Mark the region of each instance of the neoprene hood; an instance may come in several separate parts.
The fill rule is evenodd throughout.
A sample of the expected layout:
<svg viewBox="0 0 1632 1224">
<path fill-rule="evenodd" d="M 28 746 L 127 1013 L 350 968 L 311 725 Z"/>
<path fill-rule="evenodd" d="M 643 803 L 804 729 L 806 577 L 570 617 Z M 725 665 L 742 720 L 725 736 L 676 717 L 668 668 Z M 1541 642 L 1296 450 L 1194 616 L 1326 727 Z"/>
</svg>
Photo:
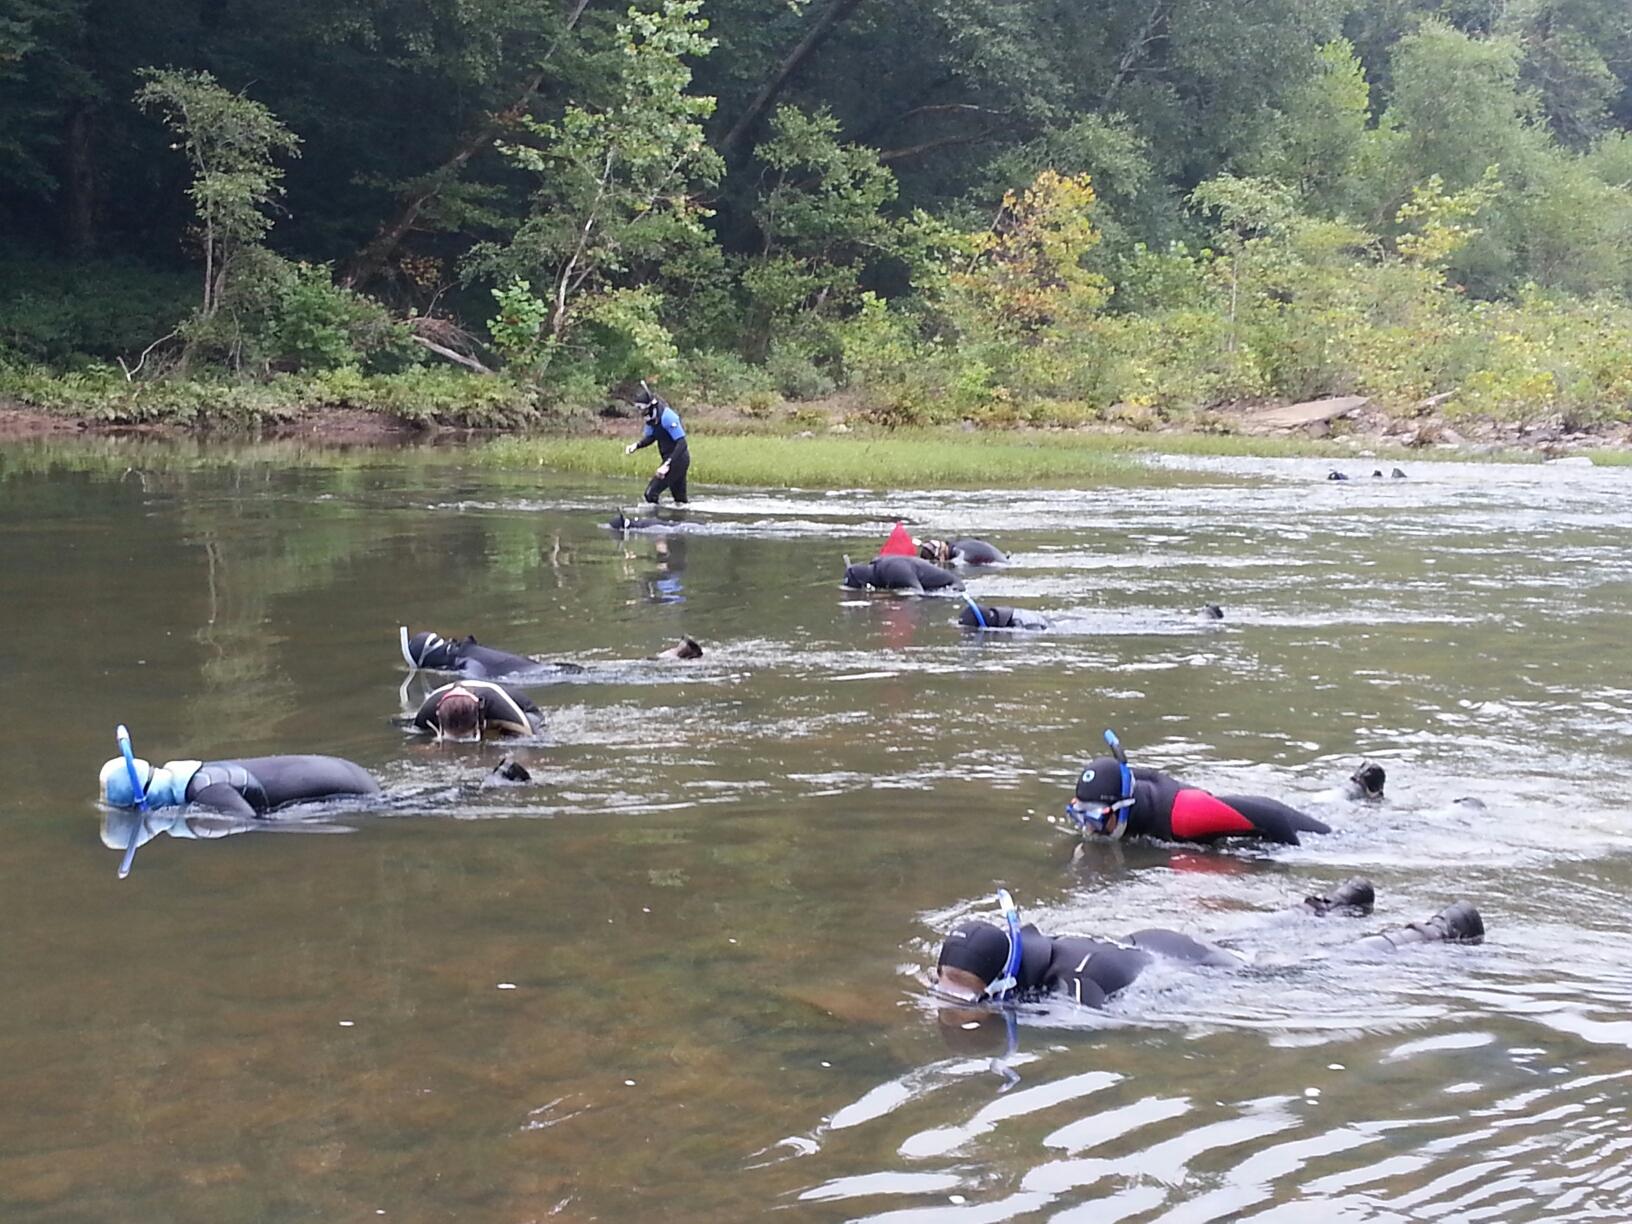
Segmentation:
<svg viewBox="0 0 1632 1224">
<path fill-rule="evenodd" d="M 950 932 L 943 943 L 938 960 L 938 967 L 960 969 L 972 973 L 988 986 L 1002 975 L 1010 950 L 1009 936 L 1006 930 L 984 921 L 971 920 L 960 924 Z"/>
<path fill-rule="evenodd" d="M 1080 774 L 1075 791 L 1075 798 L 1085 804 L 1097 807 L 1105 807 L 1123 798 L 1120 763 L 1114 757 L 1099 757 L 1092 760 Z"/>
<path fill-rule="evenodd" d="M 137 776 L 142 785 L 148 805 L 153 808 L 186 804 L 186 787 L 202 764 L 198 761 L 172 761 L 155 770 L 146 760 L 137 757 L 134 762 Z M 105 763 L 98 775 L 102 800 L 115 807 L 132 808 L 137 807 L 137 797 L 131 785 L 129 774 L 122 757 L 116 757 Z"/>
</svg>

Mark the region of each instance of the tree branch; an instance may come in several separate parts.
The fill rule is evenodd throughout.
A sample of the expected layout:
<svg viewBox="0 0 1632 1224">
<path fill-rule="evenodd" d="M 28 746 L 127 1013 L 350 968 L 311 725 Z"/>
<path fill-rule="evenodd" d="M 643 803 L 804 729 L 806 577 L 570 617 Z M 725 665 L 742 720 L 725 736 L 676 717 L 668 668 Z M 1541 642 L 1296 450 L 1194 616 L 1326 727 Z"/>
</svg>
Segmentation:
<svg viewBox="0 0 1632 1224">
<path fill-rule="evenodd" d="M 589 0 L 574 0 L 561 34 L 539 62 L 539 66 L 508 106 L 492 114 L 465 139 L 442 165 L 418 181 L 419 185 L 407 194 L 396 214 L 381 226 L 377 234 L 350 262 L 340 278 L 341 286 L 355 288 L 376 276 L 414 226 L 425 207 L 434 201 L 470 160 L 491 146 L 503 132 L 522 116 L 545 79 L 545 66 L 568 33 L 572 31 L 588 5 Z"/>
<path fill-rule="evenodd" d="M 1152 7 L 1141 27 L 1137 37 L 1122 56 L 1116 73 L 1101 100 L 1101 107 L 1108 106 L 1120 86 L 1131 73 L 1134 66 L 1143 55 L 1148 46 L 1166 36 L 1156 32 L 1157 27 L 1167 15 L 1166 11 L 1168 0 L 1154 0 Z"/>
<path fill-rule="evenodd" d="M 439 356 L 479 373 L 492 375 L 494 371 L 475 358 L 459 353 L 452 349 L 437 343 L 423 336 L 411 333 L 409 339 Z"/>
<path fill-rule="evenodd" d="M 978 114 L 1006 119 L 1010 113 L 974 104 L 962 103 L 945 103 L 941 104 L 920 105 L 908 110 L 888 121 L 876 130 L 883 132 L 916 117 L 939 114 Z"/>
<path fill-rule="evenodd" d="M 990 139 L 998 135 L 1002 129 L 995 126 L 976 132 L 943 137 L 918 144 L 892 150 L 881 151 L 878 155 L 878 161 L 882 164 L 889 164 L 921 156 L 941 149 L 977 143 Z"/>
<path fill-rule="evenodd" d="M 717 147 L 724 156 L 743 141 L 774 102 L 791 77 L 813 53 L 839 23 L 847 19 L 859 5 L 862 0 L 833 0 L 821 16 L 780 63 Z"/>
</svg>

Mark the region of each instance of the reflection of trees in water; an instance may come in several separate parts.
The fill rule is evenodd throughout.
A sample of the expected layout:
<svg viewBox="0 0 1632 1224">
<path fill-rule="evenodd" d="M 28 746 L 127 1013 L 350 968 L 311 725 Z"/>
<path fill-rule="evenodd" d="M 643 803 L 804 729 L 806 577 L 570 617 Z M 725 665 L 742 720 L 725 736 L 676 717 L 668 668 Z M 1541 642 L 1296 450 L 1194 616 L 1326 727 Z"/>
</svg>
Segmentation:
<svg viewBox="0 0 1632 1224">
<path fill-rule="evenodd" d="M 380 662 L 395 658 L 395 625 L 429 615 L 439 633 L 469 633 L 525 653 L 549 648 L 546 640 L 505 641 L 501 623 L 510 615 L 482 616 L 484 603 L 503 609 L 535 603 L 540 587 L 564 591 L 582 580 L 575 547 L 557 532 L 543 533 L 538 516 L 396 511 L 368 504 L 382 490 L 402 486 L 401 476 L 364 469 L 289 472 L 249 467 L 224 477 L 215 473 L 173 474 L 161 478 L 180 499 L 184 564 L 199 566 L 171 590 L 195 589 L 200 601 L 192 637 L 204 650 L 199 669 L 205 683 L 187 711 L 188 745 L 217 744 L 217 751 L 248 752 L 247 745 L 282 745 L 308 691 L 334 680 L 306 665 L 317 653 L 298 637 L 321 625 L 358 639 L 378 640 Z"/>
</svg>

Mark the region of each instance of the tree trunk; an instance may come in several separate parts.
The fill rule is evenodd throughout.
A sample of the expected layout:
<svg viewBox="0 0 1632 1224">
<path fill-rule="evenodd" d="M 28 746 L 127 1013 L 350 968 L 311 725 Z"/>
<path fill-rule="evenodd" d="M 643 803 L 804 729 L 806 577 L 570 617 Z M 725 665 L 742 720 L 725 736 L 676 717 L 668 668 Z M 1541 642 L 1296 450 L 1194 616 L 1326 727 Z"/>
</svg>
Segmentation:
<svg viewBox="0 0 1632 1224">
<path fill-rule="evenodd" d="M 719 152 L 726 155 L 748 136 L 797 70 L 815 51 L 837 25 L 848 18 L 859 5 L 862 0 L 832 0 L 829 6 L 806 34 L 785 57 L 720 143 Z"/>
<path fill-rule="evenodd" d="M 523 115 L 547 75 L 543 66 L 556 49 L 553 45 L 538 69 L 526 82 L 510 105 L 491 115 L 468 136 L 442 165 L 418 181 L 418 185 L 405 196 L 398 211 L 344 269 L 340 282 L 345 288 L 356 288 L 365 284 L 377 275 L 412 229 L 422 212 L 460 173 L 470 160 L 493 145 L 506 129 Z M 565 19 L 561 37 L 571 32 L 587 7 L 590 0 L 574 0 Z"/>
<path fill-rule="evenodd" d="M 83 259 L 93 254 L 96 243 L 95 220 L 96 216 L 95 177 L 92 144 L 92 112 L 88 102 L 82 100 L 70 111 L 65 134 L 64 221 L 67 250 L 74 259 Z"/>
</svg>

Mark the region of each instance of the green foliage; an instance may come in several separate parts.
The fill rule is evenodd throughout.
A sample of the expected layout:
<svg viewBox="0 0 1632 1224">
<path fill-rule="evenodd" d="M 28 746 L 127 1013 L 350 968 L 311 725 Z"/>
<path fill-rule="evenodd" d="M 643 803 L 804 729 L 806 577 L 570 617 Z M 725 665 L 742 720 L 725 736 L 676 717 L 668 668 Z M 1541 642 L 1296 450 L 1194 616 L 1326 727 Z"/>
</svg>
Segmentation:
<svg viewBox="0 0 1632 1224">
<path fill-rule="evenodd" d="M 637 287 L 642 276 L 708 241 L 702 225 L 707 210 L 694 198 L 694 190 L 718 180 L 722 162 L 705 142 L 701 123 L 713 111 L 714 99 L 688 93 L 692 73 L 685 57 L 705 55 L 713 45 L 699 12 L 703 0 L 664 0 L 654 12 L 631 7 L 615 33 L 621 52 L 605 105 L 571 104 L 556 121 L 522 120 L 529 142 L 503 146 L 511 162 L 537 179 L 528 214 L 507 243 L 478 246 L 467 263 L 468 274 L 529 279 L 548 286 L 547 338 L 559 345 L 580 319 L 596 317 L 586 306 L 599 296 Z M 601 315 L 629 313 L 610 298 L 597 308 Z"/>
<path fill-rule="evenodd" d="M 133 357 L 154 339 L 172 328 L 190 307 L 196 288 L 190 273 L 155 270 L 126 259 L 88 264 L 53 258 L 0 257 L 0 284 L 10 289 L 0 296 L 0 358 L 7 354 L 27 362 L 41 362 L 58 367 L 78 367 L 90 361 L 112 362 L 118 355 Z"/>
<path fill-rule="evenodd" d="M 1632 279 L 1632 22 L 1618 0 L 1263 0 L 1211 3 L 785 4 L 689 0 L 642 0 L 624 12 L 539 0 L 329 0 L 321 5 L 140 4 L 15 0 L 0 18 L 0 218 L 12 257 L 0 264 L 0 356 L 76 372 L 59 383 L 29 373 L 31 394 L 204 420 L 212 394 L 238 419 L 274 419 L 295 396 L 388 404 L 431 419 L 520 420 L 603 403 L 609 386 L 634 375 L 661 376 L 670 395 L 770 408 L 843 391 L 881 422 L 1161 424 L 1238 401 L 1358 390 L 1399 411 L 1444 391 L 1467 413 L 1624 415 L 1614 352 Z M 504 377 L 419 367 L 434 358 L 381 303 L 348 290 L 356 275 L 397 310 L 434 311 L 438 335 L 487 322 Z M 98 364 L 141 357 L 151 391 Z M 188 260 L 200 290 L 189 313 L 176 286 Z"/>
<path fill-rule="evenodd" d="M 61 375 L 43 368 L 0 365 L 0 399 L 97 422 L 123 424 L 207 425 L 258 428 L 284 423 L 327 408 L 349 408 L 381 413 L 416 425 L 473 428 L 503 428 L 563 419 L 565 412 L 540 402 L 538 394 L 504 377 L 474 378 L 449 369 L 412 369 L 389 375 L 365 375 L 352 366 L 342 366 L 310 376 L 284 375 L 258 382 L 170 378 L 131 383 L 116 369 L 100 365 Z"/>
<path fill-rule="evenodd" d="M 144 69 L 137 74 L 146 82 L 134 97 L 139 108 L 160 114 L 188 161 L 193 177 L 188 190 L 200 227 L 205 269 L 201 315 L 208 316 L 218 309 L 234 257 L 244 248 L 258 245 L 273 224 L 267 212 L 281 195 L 282 170 L 274 163 L 277 156 L 297 156 L 299 140 L 278 122 L 266 107 L 220 86 L 208 72 Z"/>
<path fill-rule="evenodd" d="M 539 365 L 543 346 L 543 328 L 549 316 L 549 307 L 532 293 L 530 281 L 515 277 L 506 286 L 490 290 L 498 308 L 498 314 L 488 320 L 487 326 L 495 348 L 509 363 L 524 366 Z"/>
</svg>

